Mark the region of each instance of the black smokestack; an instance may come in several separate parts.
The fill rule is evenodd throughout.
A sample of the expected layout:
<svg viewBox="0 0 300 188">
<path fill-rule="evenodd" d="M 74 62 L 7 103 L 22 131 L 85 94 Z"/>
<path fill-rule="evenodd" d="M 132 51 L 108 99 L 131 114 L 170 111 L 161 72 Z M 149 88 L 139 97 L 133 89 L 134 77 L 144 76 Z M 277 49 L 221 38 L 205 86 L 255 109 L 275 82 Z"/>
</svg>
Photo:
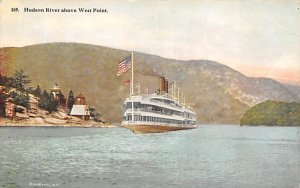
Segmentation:
<svg viewBox="0 0 300 188">
<path fill-rule="evenodd" d="M 168 93 L 168 82 L 165 78 L 165 93 Z"/>
<path fill-rule="evenodd" d="M 159 77 L 160 87 L 160 94 L 164 94 L 163 93 L 165 90 L 165 78 L 161 76 Z"/>
</svg>

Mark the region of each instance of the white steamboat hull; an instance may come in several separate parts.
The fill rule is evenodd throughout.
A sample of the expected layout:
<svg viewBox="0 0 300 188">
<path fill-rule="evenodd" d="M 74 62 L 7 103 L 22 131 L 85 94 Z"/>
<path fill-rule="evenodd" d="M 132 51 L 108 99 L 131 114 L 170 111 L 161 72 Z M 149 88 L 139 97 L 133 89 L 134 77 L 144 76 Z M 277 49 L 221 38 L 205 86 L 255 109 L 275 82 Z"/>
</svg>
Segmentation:
<svg viewBox="0 0 300 188">
<path fill-rule="evenodd" d="M 197 128 L 195 127 L 197 126 L 183 126 L 177 125 L 179 126 L 169 125 L 155 125 L 137 124 L 128 124 L 126 125 L 122 125 L 122 127 L 132 130 L 133 132 L 138 134 L 153 133 L 162 133 L 172 131 L 184 130 Z"/>
</svg>

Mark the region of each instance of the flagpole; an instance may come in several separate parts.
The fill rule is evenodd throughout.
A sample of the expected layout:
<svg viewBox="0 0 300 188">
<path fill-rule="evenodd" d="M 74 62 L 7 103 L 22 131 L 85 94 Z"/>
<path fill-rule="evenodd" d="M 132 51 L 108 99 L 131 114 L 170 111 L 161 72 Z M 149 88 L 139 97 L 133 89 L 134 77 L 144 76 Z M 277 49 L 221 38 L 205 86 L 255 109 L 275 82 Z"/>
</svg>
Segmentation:
<svg viewBox="0 0 300 188">
<path fill-rule="evenodd" d="M 129 96 L 131 97 L 132 96 L 131 93 L 131 79 L 129 83 L 130 91 L 129 90 L 130 94 Z"/>
<path fill-rule="evenodd" d="M 133 103 L 134 105 L 133 100 L 133 96 L 134 88 L 133 90 L 134 86 L 134 76 L 133 72 L 134 74 L 133 68 L 134 70 L 133 52 L 132 50 L 131 57 L 132 64 L 131 67 L 132 65 L 131 72 L 131 92 L 132 106 L 132 122 L 134 122 L 134 108 Z"/>
</svg>

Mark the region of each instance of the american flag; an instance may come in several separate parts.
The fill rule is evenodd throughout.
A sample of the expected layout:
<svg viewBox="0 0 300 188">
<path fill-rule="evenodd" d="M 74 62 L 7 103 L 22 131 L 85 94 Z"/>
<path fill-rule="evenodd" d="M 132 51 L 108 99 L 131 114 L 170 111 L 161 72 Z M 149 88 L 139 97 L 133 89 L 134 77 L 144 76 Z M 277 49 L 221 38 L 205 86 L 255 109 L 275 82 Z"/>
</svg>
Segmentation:
<svg viewBox="0 0 300 188">
<path fill-rule="evenodd" d="M 130 84 L 130 80 L 126 80 L 123 82 L 125 85 L 129 85 Z"/>
<path fill-rule="evenodd" d="M 127 57 L 119 63 L 118 69 L 117 76 L 120 76 L 126 73 L 131 67 L 131 63 L 132 59 L 131 61 L 131 56 L 129 56 Z"/>
</svg>

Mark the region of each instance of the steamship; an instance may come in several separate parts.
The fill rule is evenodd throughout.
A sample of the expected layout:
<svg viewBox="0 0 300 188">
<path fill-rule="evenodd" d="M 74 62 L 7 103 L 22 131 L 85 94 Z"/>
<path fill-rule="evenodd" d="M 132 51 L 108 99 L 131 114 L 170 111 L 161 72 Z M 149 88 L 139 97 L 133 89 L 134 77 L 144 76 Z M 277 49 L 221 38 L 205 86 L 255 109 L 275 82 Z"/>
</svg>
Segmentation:
<svg viewBox="0 0 300 188">
<path fill-rule="evenodd" d="M 125 100 L 124 105 L 124 114 L 121 126 L 129 129 L 136 133 L 164 133 L 162 132 L 190 129 L 196 128 L 196 114 L 193 109 L 189 106 L 185 104 L 185 100 L 181 96 L 178 88 L 173 84 L 171 90 L 172 94 L 170 95 L 168 91 L 168 81 L 163 77 L 159 77 L 160 89 L 156 92 L 152 94 L 144 94 L 132 95 Z M 175 93 L 178 93 L 176 97 Z"/>
</svg>

